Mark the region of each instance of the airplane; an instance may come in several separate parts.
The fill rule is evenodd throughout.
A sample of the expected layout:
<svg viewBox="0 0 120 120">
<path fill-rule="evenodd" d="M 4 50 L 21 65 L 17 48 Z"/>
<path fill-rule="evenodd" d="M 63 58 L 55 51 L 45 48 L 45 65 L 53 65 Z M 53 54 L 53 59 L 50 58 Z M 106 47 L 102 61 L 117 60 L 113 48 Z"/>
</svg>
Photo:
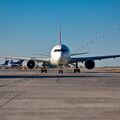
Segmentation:
<svg viewBox="0 0 120 120">
<path fill-rule="evenodd" d="M 76 53 L 72 54 L 70 53 L 70 49 L 65 45 L 61 43 L 61 28 L 60 26 L 59 37 L 59 43 L 54 46 L 51 51 L 50 55 L 46 55 L 42 54 L 43 55 L 48 57 L 49 58 L 44 58 L 30 57 L 32 58 L 28 57 L 6 57 L 4 58 L 13 59 L 28 61 L 26 63 L 26 67 L 29 69 L 35 69 L 40 61 L 41 62 L 43 63 L 43 67 L 41 69 L 41 73 L 45 72 L 46 74 L 47 72 L 47 68 L 45 64 L 45 63 L 49 63 L 58 67 L 59 69 L 59 73 L 63 73 L 63 66 L 66 66 L 70 64 L 74 65 L 75 69 L 74 67 L 74 73 L 78 72 L 79 74 L 80 72 L 80 68 L 78 67 L 78 63 L 81 62 L 83 63 L 84 62 L 86 68 L 90 70 L 94 68 L 95 66 L 95 61 L 98 60 L 113 58 L 115 58 L 120 57 L 120 55 L 112 55 L 102 56 L 86 57 L 74 57 L 74 56 L 83 54 L 87 54 L 85 53 Z"/>
<path fill-rule="evenodd" d="M 18 68 L 22 67 L 22 64 L 24 60 L 12 61 L 14 60 L 6 60 L 2 65 L 1 63 L 0 68 L 7 68 L 5 69 L 12 68 Z"/>
<path fill-rule="evenodd" d="M 5 68 L 8 66 L 9 60 L 4 60 L 6 61 L 2 64 L 0 64 L 0 69 Z"/>
<path fill-rule="evenodd" d="M 19 59 L 21 60 L 15 61 L 11 60 L 9 64 L 9 67 L 14 68 L 18 68 L 22 67 L 22 64 L 24 60 Z"/>
</svg>

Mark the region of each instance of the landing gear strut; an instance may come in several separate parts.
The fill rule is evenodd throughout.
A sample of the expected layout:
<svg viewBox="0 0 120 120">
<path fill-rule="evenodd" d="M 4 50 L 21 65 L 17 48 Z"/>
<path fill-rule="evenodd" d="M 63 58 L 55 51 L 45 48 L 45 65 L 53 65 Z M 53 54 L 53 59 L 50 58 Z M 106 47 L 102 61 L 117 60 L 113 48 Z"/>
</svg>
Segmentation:
<svg viewBox="0 0 120 120">
<path fill-rule="evenodd" d="M 78 72 L 79 73 L 80 73 L 80 69 L 74 69 L 74 73 Z"/>
<path fill-rule="evenodd" d="M 41 73 L 45 72 L 46 73 L 47 73 L 47 69 L 48 68 L 45 67 L 41 68 Z"/>
<path fill-rule="evenodd" d="M 63 74 L 63 69 L 61 67 L 59 70 L 60 71 L 58 72 Z"/>
<path fill-rule="evenodd" d="M 77 68 L 74 69 L 74 73 L 78 72 L 79 73 L 80 73 L 80 69 L 78 67 L 78 62 L 76 62 L 75 67 Z"/>
<path fill-rule="evenodd" d="M 42 66 L 43 66 L 41 69 L 41 73 L 45 73 L 43 72 L 47 73 L 47 68 L 45 64 L 45 63 L 44 61 Z"/>
</svg>

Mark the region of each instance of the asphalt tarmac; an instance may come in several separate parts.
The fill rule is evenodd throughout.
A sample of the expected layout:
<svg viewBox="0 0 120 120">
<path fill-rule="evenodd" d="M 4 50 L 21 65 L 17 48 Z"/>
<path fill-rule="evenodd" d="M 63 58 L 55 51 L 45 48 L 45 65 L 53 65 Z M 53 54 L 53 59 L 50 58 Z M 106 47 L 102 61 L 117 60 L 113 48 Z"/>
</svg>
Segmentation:
<svg viewBox="0 0 120 120">
<path fill-rule="evenodd" d="M 0 73 L 0 120 L 120 120 L 120 73 L 88 72 L 77 73 L 75 74 L 71 71 L 69 71 L 59 75 L 57 71 L 51 71 L 46 74 L 45 73 L 41 74 L 39 70 L 28 71 L 8 70 L 1 70 Z"/>
</svg>

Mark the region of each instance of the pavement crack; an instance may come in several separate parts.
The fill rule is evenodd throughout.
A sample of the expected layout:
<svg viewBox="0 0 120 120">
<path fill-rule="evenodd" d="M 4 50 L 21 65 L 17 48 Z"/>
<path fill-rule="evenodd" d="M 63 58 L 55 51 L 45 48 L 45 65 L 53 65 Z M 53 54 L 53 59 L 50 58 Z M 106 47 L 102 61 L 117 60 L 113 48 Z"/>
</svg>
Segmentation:
<svg viewBox="0 0 120 120">
<path fill-rule="evenodd" d="M 13 82 L 10 82 L 6 84 L 0 85 L 0 87 L 3 87 L 11 84 L 16 83 L 25 79 L 19 79 Z"/>
<path fill-rule="evenodd" d="M 0 109 L 13 100 L 25 92 L 26 91 L 22 92 L 13 97 L 4 103 L 5 104 L 0 105 Z"/>
<path fill-rule="evenodd" d="M 0 87 L 2 87 L 6 85 L 5 83 L 4 85 L 0 85 Z"/>
</svg>

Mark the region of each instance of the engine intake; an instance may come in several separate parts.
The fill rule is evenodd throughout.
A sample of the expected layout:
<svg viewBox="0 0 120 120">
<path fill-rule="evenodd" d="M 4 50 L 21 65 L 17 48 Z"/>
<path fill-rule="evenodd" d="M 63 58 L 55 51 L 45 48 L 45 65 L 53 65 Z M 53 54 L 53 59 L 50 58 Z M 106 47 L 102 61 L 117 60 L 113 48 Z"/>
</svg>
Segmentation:
<svg viewBox="0 0 120 120">
<path fill-rule="evenodd" d="M 27 63 L 27 67 L 30 69 L 34 69 L 36 65 L 35 61 L 33 60 L 29 60 Z"/>
<path fill-rule="evenodd" d="M 95 66 L 95 62 L 92 60 L 89 60 L 85 61 L 85 67 L 88 69 L 93 69 Z"/>
</svg>

